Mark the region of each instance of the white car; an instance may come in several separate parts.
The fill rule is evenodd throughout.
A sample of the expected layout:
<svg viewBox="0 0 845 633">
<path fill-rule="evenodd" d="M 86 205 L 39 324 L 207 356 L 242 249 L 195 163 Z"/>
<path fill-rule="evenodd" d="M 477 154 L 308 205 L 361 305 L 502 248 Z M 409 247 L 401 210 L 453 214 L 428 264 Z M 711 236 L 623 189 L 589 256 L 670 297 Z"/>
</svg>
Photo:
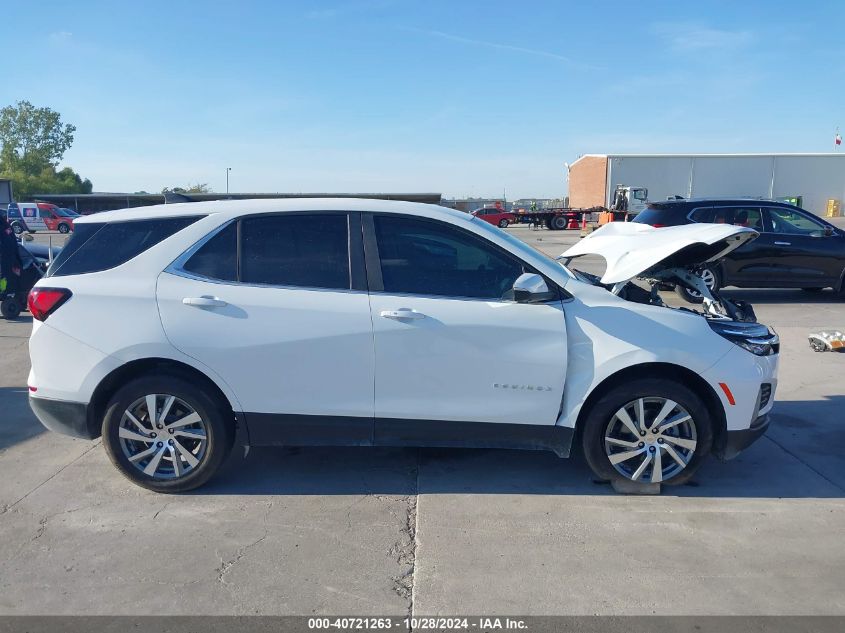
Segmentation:
<svg viewBox="0 0 845 633">
<path fill-rule="evenodd" d="M 566 256 L 598 253 L 609 260 L 604 280 L 579 273 L 472 215 L 430 205 L 358 199 L 294 199 L 189 203 L 115 211 L 78 219 L 75 233 L 29 298 L 32 313 L 30 403 L 47 429 L 102 441 L 115 466 L 136 484 L 162 492 L 189 490 L 207 482 L 234 445 L 365 445 L 489 447 L 550 450 L 565 458 L 576 438 L 593 470 L 601 479 L 672 483 L 686 482 L 708 454 L 731 457 L 766 431 L 776 383 L 779 339 L 770 329 L 751 321 L 751 309 L 709 296 L 703 312 L 665 307 L 657 295 L 627 281 L 632 278 L 684 277 L 686 266 L 716 259 L 757 234 L 736 226 L 694 225 L 660 229 L 632 224 L 608 225 L 580 242 Z"/>
</svg>

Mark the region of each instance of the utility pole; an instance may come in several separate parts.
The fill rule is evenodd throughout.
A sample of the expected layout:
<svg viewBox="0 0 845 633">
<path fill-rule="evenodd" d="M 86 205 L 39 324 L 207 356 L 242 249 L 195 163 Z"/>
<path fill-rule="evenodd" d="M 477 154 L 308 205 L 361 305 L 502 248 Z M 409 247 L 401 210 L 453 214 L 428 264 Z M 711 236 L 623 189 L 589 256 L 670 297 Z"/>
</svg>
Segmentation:
<svg viewBox="0 0 845 633">
<path fill-rule="evenodd" d="M 229 173 L 232 169 L 231 167 L 227 167 L 226 170 L 226 192 L 228 195 L 229 191 Z"/>
</svg>

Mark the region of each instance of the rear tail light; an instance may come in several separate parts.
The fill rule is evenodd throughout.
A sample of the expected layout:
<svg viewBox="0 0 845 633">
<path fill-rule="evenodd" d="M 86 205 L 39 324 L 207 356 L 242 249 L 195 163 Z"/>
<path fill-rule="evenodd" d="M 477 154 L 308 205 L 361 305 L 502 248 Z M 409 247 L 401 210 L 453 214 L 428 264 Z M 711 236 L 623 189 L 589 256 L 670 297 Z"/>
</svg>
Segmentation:
<svg viewBox="0 0 845 633">
<path fill-rule="evenodd" d="M 62 288 L 44 288 L 36 287 L 31 290 L 28 297 L 28 308 L 32 315 L 36 320 L 43 321 L 54 312 L 72 296 L 72 291 Z"/>
<path fill-rule="evenodd" d="M 659 223 L 652 223 L 651 226 L 653 226 L 655 228 L 662 228 L 667 226 L 667 225 Z"/>
</svg>

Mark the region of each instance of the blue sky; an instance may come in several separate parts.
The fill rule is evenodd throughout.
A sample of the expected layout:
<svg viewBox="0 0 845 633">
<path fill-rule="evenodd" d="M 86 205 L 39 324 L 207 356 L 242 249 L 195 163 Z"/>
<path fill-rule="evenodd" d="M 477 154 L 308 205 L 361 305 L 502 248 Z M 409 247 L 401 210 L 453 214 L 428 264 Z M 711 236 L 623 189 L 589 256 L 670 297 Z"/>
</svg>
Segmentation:
<svg viewBox="0 0 845 633">
<path fill-rule="evenodd" d="M 79 129 L 64 162 L 92 180 L 97 191 L 159 191 L 162 187 L 204 181 L 217 191 L 225 191 L 225 168 L 231 166 L 231 191 L 334 192 L 430 191 L 459 196 L 557 197 L 566 193 L 565 165 L 584 153 L 830 151 L 836 125 L 845 125 L 845 2 L 539 2 L 352 0 L 345 2 L 183 2 L 19 2 L 5 0 L 1 12 L 14 33 L 0 57 L 0 105 L 23 99 L 54 108 Z"/>
</svg>

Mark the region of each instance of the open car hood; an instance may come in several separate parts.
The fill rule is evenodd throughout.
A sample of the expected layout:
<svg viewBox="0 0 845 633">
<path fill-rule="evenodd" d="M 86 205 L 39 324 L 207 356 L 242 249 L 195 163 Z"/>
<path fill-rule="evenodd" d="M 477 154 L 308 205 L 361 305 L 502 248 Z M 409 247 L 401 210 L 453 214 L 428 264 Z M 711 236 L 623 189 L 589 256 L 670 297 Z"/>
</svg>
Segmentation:
<svg viewBox="0 0 845 633">
<path fill-rule="evenodd" d="M 718 260 L 742 245 L 756 238 L 759 233 L 749 228 L 723 224 L 693 224 L 656 228 L 646 224 L 625 222 L 613 222 L 605 225 L 587 236 L 562 254 L 565 259 L 586 255 L 599 255 L 606 260 L 607 268 L 601 279 L 602 284 L 614 284 L 666 270 L 693 267 Z"/>
</svg>

